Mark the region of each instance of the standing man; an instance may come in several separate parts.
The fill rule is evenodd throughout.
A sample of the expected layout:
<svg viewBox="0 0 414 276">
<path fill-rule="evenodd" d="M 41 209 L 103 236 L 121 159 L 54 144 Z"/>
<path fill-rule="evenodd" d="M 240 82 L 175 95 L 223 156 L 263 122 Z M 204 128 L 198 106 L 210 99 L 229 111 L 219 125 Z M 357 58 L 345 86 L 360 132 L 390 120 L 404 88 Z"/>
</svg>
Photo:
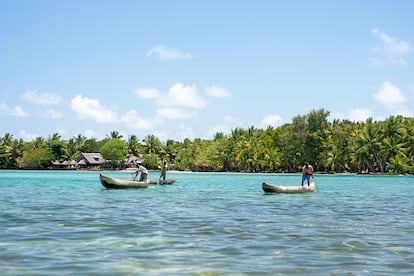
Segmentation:
<svg viewBox="0 0 414 276">
<path fill-rule="evenodd" d="M 302 169 L 302 181 L 301 185 L 303 186 L 304 181 L 307 180 L 308 185 L 309 187 L 310 181 L 310 177 L 313 176 L 313 169 L 312 165 L 311 165 L 307 162 L 306 161 Z"/>
<path fill-rule="evenodd" d="M 161 167 L 161 173 L 159 179 L 160 181 L 162 177 L 162 180 L 165 180 L 166 178 L 167 165 L 167 161 L 164 159 L 163 159 Z"/>
</svg>

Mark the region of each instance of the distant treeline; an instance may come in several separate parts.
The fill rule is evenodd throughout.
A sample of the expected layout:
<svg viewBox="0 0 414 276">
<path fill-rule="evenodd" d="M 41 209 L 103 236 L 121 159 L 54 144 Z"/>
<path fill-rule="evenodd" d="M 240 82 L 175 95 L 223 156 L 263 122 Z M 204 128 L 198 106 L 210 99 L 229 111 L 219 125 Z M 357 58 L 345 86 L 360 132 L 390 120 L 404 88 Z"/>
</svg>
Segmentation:
<svg viewBox="0 0 414 276">
<path fill-rule="evenodd" d="M 53 161 L 70 161 L 76 159 L 81 152 L 100 152 L 110 163 L 113 168 L 121 168 L 126 154 L 133 154 L 144 158 L 144 165 L 151 169 L 159 168 L 160 159 L 167 159 L 170 169 L 199 171 L 258 172 L 298 172 L 304 162 L 310 162 L 318 172 L 386 173 L 397 174 L 414 172 L 414 119 L 401 116 L 391 116 L 383 121 L 373 121 L 372 117 L 363 122 L 352 122 L 348 120 L 338 120 L 328 121 L 329 111 L 318 109 L 305 114 L 293 117 L 292 122 L 275 128 L 259 129 L 252 127 L 247 129 L 239 128 L 232 130 L 230 134 L 216 133 L 212 139 L 185 139 L 181 141 L 168 140 L 164 142 L 151 134 L 141 140 L 135 135 L 131 135 L 126 139 L 116 131 L 112 131 L 105 139 L 85 138 L 82 134 L 64 141 L 57 132 L 48 138 L 39 137 L 29 142 L 18 139 L 7 133 L 0 139 L 0 168 L 15 169 L 48 169 Z"/>
</svg>

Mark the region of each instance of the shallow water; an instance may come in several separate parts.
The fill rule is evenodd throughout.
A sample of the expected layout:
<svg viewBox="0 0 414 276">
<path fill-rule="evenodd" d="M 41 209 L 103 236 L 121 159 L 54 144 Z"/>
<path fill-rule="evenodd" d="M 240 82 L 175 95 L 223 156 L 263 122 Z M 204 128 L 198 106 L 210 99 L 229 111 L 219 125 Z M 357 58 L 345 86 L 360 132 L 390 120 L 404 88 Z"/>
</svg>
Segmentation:
<svg viewBox="0 0 414 276">
<path fill-rule="evenodd" d="M 1 275 L 57 275 L 134 275 L 161 275 L 180 274 L 203 275 L 293 275 L 309 274 L 321 275 L 414 275 L 414 178 L 407 176 L 316 175 L 318 190 L 310 194 L 287 194 L 271 195 L 262 193 L 261 183 L 292 185 L 299 185 L 300 175 L 290 174 L 258 174 L 192 173 L 169 172 L 166 177 L 178 179 L 175 184 L 163 186 L 151 185 L 148 189 L 126 190 L 107 190 L 99 183 L 99 172 L 25 171 L 0 171 L 0 265 Z M 107 176 L 130 177 L 128 172 L 106 172 Z M 150 178 L 155 178 L 159 175 L 151 171 Z"/>
</svg>

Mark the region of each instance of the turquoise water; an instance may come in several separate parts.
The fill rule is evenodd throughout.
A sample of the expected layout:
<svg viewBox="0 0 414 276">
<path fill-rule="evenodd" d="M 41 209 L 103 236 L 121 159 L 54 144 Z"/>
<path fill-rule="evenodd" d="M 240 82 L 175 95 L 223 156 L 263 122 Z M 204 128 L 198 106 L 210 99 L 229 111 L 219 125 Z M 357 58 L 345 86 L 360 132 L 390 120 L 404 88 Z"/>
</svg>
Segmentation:
<svg viewBox="0 0 414 276">
<path fill-rule="evenodd" d="M 311 194 L 291 194 L 267 195 L 261 189 L 261 183 L 297 185 L 301 175 L 284 174 L 167 173 L 167 177 L 177 179 L 176 184 L 165 186 L 151 185 L 148 189 L 126 190 L 106 190 L 100 185 L 97 172 L 28 171 L 0 171 L 0 270 L 2 275 L 165 275 L 177 274 L 198 275 L 384 275 L 414 275 L 414 177 L 394 176 L 316 175 L 318 190 Z M 107 176 L 130 177 L 127 172 L 106 172 Z M 159 175 L 154 172 L 149 177 L 154 178 Z"/>
</svg>

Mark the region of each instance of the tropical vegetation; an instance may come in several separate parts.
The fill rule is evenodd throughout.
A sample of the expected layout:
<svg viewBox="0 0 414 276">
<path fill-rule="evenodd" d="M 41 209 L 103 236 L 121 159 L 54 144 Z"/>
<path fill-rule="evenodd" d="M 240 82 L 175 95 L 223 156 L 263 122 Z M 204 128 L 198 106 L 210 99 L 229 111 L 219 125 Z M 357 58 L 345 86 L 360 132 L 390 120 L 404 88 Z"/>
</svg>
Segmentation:
<svg viewBox="0 0 414 276">
<path fill-rule="evenodd" d="M 212 139 L 185 139 L 181 141 L 168 140 L 163 142 L 154 135 L 148 135 L 142 139 L 132 134 L 126 139 L 116 131 L 112 131 L 108 136 L 101 140 L 80 135 L 64 140 L 57 132 L 47 138 L 38 137 L 32 141 L 17 140 L 9 132 L 0 137 L 0 168 L 15 169 L 47 169 L 53 161 L 72 161 L 82 152 L 101 152 L 105 159 L 110 160 L 113 167 L 122 167 L 122 161 L 127 154 L 140 155 L 144 156 L 144 164 L 150 169 L 157 169 L 161 160 L 166 157 L 171 168 L 178 170 L 209 171 L 274 172 L 297 172 L 305 161 L 311 162 L 317 171 L 330 172 L 379 173 L 401 174 L 414 172 L 414 117 L 391 116 L 382 121 L 374 121 L 371 117 L 364 122 L 354 122 L 347 120 L 339 120 L 327 121 L 330 113 L 323 109 L 309 111 L 309 114 L 293 116 L 292 122 L 280 126 L 263 129 L 252 127 L 246 129 L 240 128 L 233 129 L 230 134 L 216 133 Z"/>
</svg>

